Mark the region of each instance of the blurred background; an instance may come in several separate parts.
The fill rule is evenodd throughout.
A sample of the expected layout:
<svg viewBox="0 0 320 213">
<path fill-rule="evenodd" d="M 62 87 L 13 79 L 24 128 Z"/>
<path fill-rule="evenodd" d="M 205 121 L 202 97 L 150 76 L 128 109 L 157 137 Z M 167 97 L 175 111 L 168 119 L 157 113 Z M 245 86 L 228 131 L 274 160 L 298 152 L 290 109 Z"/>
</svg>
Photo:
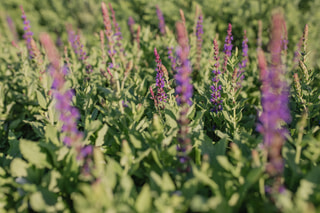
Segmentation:
<svg viewBox="0 0 320 213">
<path fill-rule="evenodd" d="M 123 36 L 128 40 L 130 36 L 127 22 L 130 15 L 143 28 L 148 26 L 155 35 L 159 33 L 158 26 L 158 20 L 156 14 L 156 4 L 162 10 L 166 24 L 170 30 L 174 30 L 174 25 L 176 21 L 180 20 L 179 8 L 183 10 L 185 14 L 189 33 L 192 32 L 197 6 L 201 10 L 204 16 L 204 31 L 205 35 L 212 39 L 218 34 L 222 42 L 224 40 L 228 23 L 232 23 L 235 45 L 240 46 L 241 38 L 243 34 L 243 30 L 247 30 L 250 48 L 255 48 L 258 29 L 258 20 L 262 20 L 263 26 L 263 44 L 266 49 L 268 42 L 271 16 L 273 8 L 280 8 L 283 12 L 286 18 L 289 42 L 289 49 L 294 50 L 302 34 L 305 23 L 309 25 L 309 47 L 311 63 L 319 65 L 319 60 L 313 60 L 319 56 L 318 50 L 320 46 L 318 39 L 320 32 L 320 1 L 318 0 L 173 0 L 111 0 L 104 3 L 111 2 L 116 14 Z M 23 22 L 21 18 L 20 4 L 24 8 L 28 21 L 30 19 L 31 29 L 34 33 L 34 38 L 37 39 L 40 32 L 47 31 L 56 39 L 60 38 L 63 43 L 67 43 L 67 36 L 65 26 L 66 22 L 72 24 L 74 28 L 80 29 L 85 38 L 88 48 L 98 38 L 98 33 L 103 27 L 103 21 L 101 13 L 101 0 L 62 0 L 58 1 L 54 0 L 9 0 L 0 2 L 0 23 L 1 33 L 9 37 L 13 37 L 8 29 L 7 19 L 11 18 L 17 29 L 20 40 L 23 33 Z"/>
</svg>

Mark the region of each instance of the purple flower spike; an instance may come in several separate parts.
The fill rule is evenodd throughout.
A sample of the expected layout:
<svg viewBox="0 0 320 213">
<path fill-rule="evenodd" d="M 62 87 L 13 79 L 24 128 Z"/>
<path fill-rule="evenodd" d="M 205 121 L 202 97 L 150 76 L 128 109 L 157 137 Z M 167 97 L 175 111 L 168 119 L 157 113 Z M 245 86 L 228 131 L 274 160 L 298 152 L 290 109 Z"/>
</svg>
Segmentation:
<svg viewBox="0 0 320 213">
<path fill-rule="evenodd" d="M 23 38 L 25 39 L 26 43 L 30 58 L 34 58 L 35 56 L 32 46 L 33 34 L 32 30 L 31 32 L 30 22 L 31 21 L 27 20 L 25 12 L 22 6 L 20 6 L 22 12 L 22 16 L 21 16 L 23 20 L 24 28 L 24 33 Z"/>
<path fill-rule="evenodd" d="M 165 27 L 165 22 L 162 11 L 160 9 L 158 6 L 157 4 L 156 9 L 159 22 L 159 27 L 160 31 L 163 36 L 166 34 L 166 28 L 165 30 L 166 25 Z"/>
<path fill-rule="evenodd" d="M 93 151 L 93 147 L 90 145 L 85 146 L 81 147 L 80 152 L 79 150 L 79 155 L 77 156 L 77 160 L 82 160 L 89 156 L 90 155 L 92 155 Z"/>
<path fill-rule="evenodd" d="M 167 95 L 165 91 L 164 92 L 165 83 L 164 72 L 162 68 L 162 63 L 159 55 L 157 52 L 156 48 L 154 48 L 155 60 L 157 64 L 156 71 L 157 72 L 156 79 L 157 92 L 156 96 L 159 107 L 162 109 L 164 108 L 164 102 L 168 101 L 167 100 Z"/>
<path fill-rule="evenodd" d="M 192 103 L 191 99 L 193 91 L 193 87 L 190 82 L 191 82 L 191 77 L 190 79 L 191 71 L 191 65 L 189 59 L 188 61 L 189 50 L 188 39 L 187 37 L 185 28 L 183 24 L 183 23 L 178 22 L 176 26 L 177 28 L 178 39 L 179 47 L 177 50 L 177 55 L 181 64 L 177 69 L 177 73 L 175 77 L 177 85 L 176 90 L 177 95 L 178 93 L 178 97 L 177 99 L 178 105 L 182 105 L 186 104 L 191 105 Z"/>
<path fill-rule="evenodd" d="M 248 61 L 248 39 L 246 35 L 246 31 L 244 31 L 244 36 L 242 44 L 242 60 L 240 66 L 239 64 L 239 68 L 238 77 L 240 77 L 242 81 L 244 77 L 244 75 L 243 74 L 247 65 Z"/>
<path fill-rule="evenodd" d="M 168 59 L 170 60 L 171 64 L 172 72 L 170 73 L 176 73 L 177 62 L 176 59 L 177 61 L 177 56 L 175 54 L 173 50 L 175 49 L 172 47 L 167 47 L 168 53 Z"/>
<path fill-rule="evenodd" d="M 131 38 L 131 42 L 133 43 L 135 35 L 134 26 L 135 22 L 133 18 L 130 16 L 128 20 L 128 24 Z"/>
<path fill-rule="evenodd" d="M 65 89 L 65 74 L 67 74 L 67 71 L 65 67 L 61 68 L 59 64 L 60 58 L 59 54 L 53 42 L 48 34 L 41 34 L 40 37 L 41 42 L 48 56 L 48 58 L 52 65 L 50 73 L 53 79 L 52 92 L 53 97 L 56 102 L 56 109 L 60 114 L 59 118 L 63 125 L 61 130 L 64 134 L 63 142 L 66 146 L 75 148 L 77 152 L 77 160 L 81 160 L 85 158 L 92 153 L 92 146 L 83 146 L 81 142 L 82 142 L 84 137 L 83 133 L 78 130 L 77 125 L 77 120 L 81 117 L 78 109 L 72 106 L 72 99 L 74 95 L 74 91 L 70 89 L 68 90 Z M 84 164 L 88 163 L 86 161 Z"/>
<path fill-rule="evenodd" d="M 7 19 L 8 28 L 9 26 L 10 32 L 11 32 L 15 42 L 18 42 L 18 35 L 16 29 L 16 27 L 13 21 L 10 16 L 7 16 L 6 21 Z"/>
<path fill-rule="evenodd" d="M 213 84 L 211 87 L 212 92 L 210 102 L 214 105 L 212 111 L 217 113 L 217 112 L 222 110 L 223 109 L 222 102 L 223 104 L 223 100 L 221 98 L 221 92 L 222 88 L 220 84 L 219 86 L 219 80 L 220 82 L 219 75 L 221 74 L 220 70 L 219 55 L 219 47 L 217 42 L 215 38 L 213 42 L 214 46 L 214 62 L 215 60 L 214 68 L 212 72 L 214 77 L 213 78 L 212 80 Z"/>
<path fill-rule="evenodd" d="M 199 15 L 196 28 L 196 35 L 197 39 L 196 43 L 197 47 L 197 62 L 196 66 L 199 71 L 200 67 L 201 54 L 203 39 L 202 40 L 203 29 L 203 18 L 202 14 L 200 15 Z"/>
<path fill-rule="evenodd" d="M 86 52 L 84 51 L 84 47 L 80 40 L 80 35 L 74 34 L 76 33 L 72 30 L 72 26 L 71 25 L 67 25 L 68 39 L 73 49 L 75 54 L 77 55 L 78 59 L 78 60 L 82 61 L 85 65 L 87 72 L 92 72 L 92 67 L 87 61 L 87 57 L 88 57 Z"/>
<path fill-rule="evenodd" d="M 271 58 L 271 63 L 268 67 L 263 53 L 260 49 L 258 53 L 258 61 L 261 74 L 260 74 L 262 82 L 262 98 L 261 100 L 263 111 L 260 117 L 260 124 L 258 124 L 257 129 L 262 135 L 263 133 L 264 146 L 267 151 L 269 161 L 266 170 L 269 175 L 274 178 L 273 188 L 277 189 L 273 191 L 278 191 L 278 188 L 283 184 L 280 182 L 284 167 L 283 159 L 281 155 L 281 150 L 285 140 L 285 135 L 288 131 L 283 127 L 283 123 L 290 122 L 291 118 L 288 106 L 289 89 L 284 77 L 285 75 L 285 69 L 282 68 L 281 59 L 281 44 L 284 20 L 283 16 L 280 14 L 275 14 L 272 18 L 272 35 L 270 44 Z"/>
<path fill-rule="evenodd" d="M 226 71 L 227 67 L 228 58 L 232 57 L 231 56 L 231 52 L 233 47 L 232 43 L 233 39 L 232 32 L 232 26 L 229 22 L 227 33 L 228 33 L 225 40 L 224 49 L 224 55 L 225 53 L 224 59 L 223 70 L 223 74 Z"/>
<path fill-rule="evenodd" d="M 114 37 L 115 35 L 116 39 L 116 45 L 119 49 L 122 54 L 124 52 L 124 48 L 122 46 L 122 39 L 123 39 L 119 24 L 118 23 L 116 20 L 115 12 L 112 7 L 111 3 L 109 3 L 109 10 L 110 8 L 112 18 L 115 31 Z"/>
<path fill-rule="evenodd" d="M 180 65 L 177 69 L 177 73 L 175 76 L 177 86 L 176 88 L 177 98 L 177 102 L 181 107 L 180 112 L 180 116 L 178 120 L 179 128 L 178 135 L 177 133 L 178 146 L 177 150 L 178 150 L 177 156 L 180 164 L 179 169 L 180 172 L 190 172 L 190 167 L 188 154 L 192 148 L 190 139 L 188 135 L 189 128 L 188 127 L 189 121 L 187 117 L 188 108 L 192 103 L 190 99 L 192 98 L 193 88 L 191 82 L 190 76 L 191 72 L 191 67 L 190 63 L 188 59 L 189 51 L 188 39 L 184 23 L 179 22 L 176 24 L 179 47 L 177 50 L 177 54 Z"/>
</svg>

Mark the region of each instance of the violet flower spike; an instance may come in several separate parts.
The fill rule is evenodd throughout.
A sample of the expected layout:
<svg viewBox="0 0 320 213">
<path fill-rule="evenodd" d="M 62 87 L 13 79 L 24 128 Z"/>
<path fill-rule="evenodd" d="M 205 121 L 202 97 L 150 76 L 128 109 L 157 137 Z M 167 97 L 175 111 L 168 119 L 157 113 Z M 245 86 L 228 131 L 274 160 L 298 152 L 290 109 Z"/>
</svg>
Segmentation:
<svg viewBox="0 0 320 213">
<path fill-rule="evenodd" d="M 24 28 L 24 33 L 23 37 L 26 42 L 26 44 L 29 54 L 30 58 L 34 58 L 35 56 L 34 52 L 33 51 L 32 44 L 33 36 L 33 32 L 31 31 L 30 22 L 31 21 L 27 20 L 25 12 L 22 6 L 20 6 L 22 12 L 22 16 L 21 16 L 23 20 Z"/>
<path fill-rule="evenodd" d="M 196 43 L 197 49 L 197 62 L 196 66 L 199 71 L 200 68 L 201 52 L 202 48 L 203 38 L 202 40 L 203 28 L 203 17 L 201 13 L 198 18 L 196 29 L 196 35 L 197 39 Z"/>
<path fill-rule="evenodd" d="M 223 73 L 225 72 L 227 68 L 227 64 L 228 60 L 231 56 L 231 52 L 233 47 L 232 43 L 233 39 L 232 32 L 232 26 L 229 22 L 227 33 L 228 33 L 225 40 L 224 49 L 224 55 L 225 53 L 224 60 L 223 69 Z"/>
<path fill-rule="evenodd" d="M 266 169 L 267 173 L 272 177 L 275 177 L 273 186 L 275 187 L 275 191 L 278 191 L 278 189 L 282 184 L 279 177 L 283 174 L 284 164 L 281 154 L 281 149 L 285 141 L 285 135 L 288 131 L 282 126 L 283 122 L 290 122 L 291 118 L 288 106 L 289 87 L 284 79 L 285 71 L 282 67 L 281 58 L 281 47 L 282 33 L 284 20 L 282 14 L 275 14 L 272 18 L 272 36 L 270 44 L 271 58 L 271 63 L 268 68 L 263 52 L 260 50 L 258 53 L 258 61 L 261 74 L 260 74 L 262 82 L 262 100 L 261 100 L 263 111 L 260 117 L 260 124 L 258 124 L 257 129 L 264 137 L 264 145 L 267 151 L 269 162 Z"/>
<path fill-rule="evenodd" d="M 214 67 L 212 72 L 214 77 L 213 77 L 212 81 L 213 83 L 211 87 L 212 92 L 210 102 L 214 105 L 212 111 L 216 113 L 219 111 L 221 111 L 223 108 L 222 104 L 223 102 L 221 95 L 222 86 L 218 84 L 220 80 L 219 77 L 221 73 L 220 71 L 219 54 L 219 47 L 216 39 L 215 38 L 213 42 L 214 46 L 214 63 L 215 61 Z"/>
<path fill-rule="evenodd" d="M 115 32 L 114 36 L 116 36 L 116 45 L 119 49 L 122 54 L 124 52 L 124 48 L 122 46 L 122 39 L 123 39 L 119 24 L 118 23 L 116 20 L 115 12 L 112 7 L 111 3 L 109 3 L 109 10 L 110 8 L 112 18 L 115 31 Z"/>
<path fill-rule="evenodd" d="M 191 71 L 191 67 L 190 63 L 188 59 L 189 51 L 188 39 L 184 23 L 179 22 L 176 24 L 179 47 L 177 50 L 177 55 L 181 65 L 177 69 L 177 74 L 175 75 L 176 83 L 177 103 L 181 107 L 180 111 L 180 115 L 178 120 L 179 128 L 177 136 L 178 143 L 177 148 L 177 157 L 180 163 L 179 170 L 181 172 L 189 172 L 191 168 L 190 169 L 189 159 L 188 155 L 192 148 L 191 141 L 188 135 L 189 127 L 188 129 L 189 120 L 187 116 L 189 106 L 187 106 L 192 104 L 191 99 L 193 91 L 193 88 L 191 84 L 191 77 L 190 79 Z"/>
<path fill-rule="evenodd" d="M 102 1 L 101 5 L 103 17 L 103 20 L 105 28 L 105 32 L 108 42 L 108 46 L 109 50 L 108 51 L 109 55 L 112 60 L 113 64 L 114 62 L 114 56 L 116 52 L 115 53 L 114 46 L 113 34 L 111 22 L 109 15 L 109 12 L 107 8 L 105 3 L 103 2 Z"/>
<path fill-rule="evenodd" d="M 16 42 L 18 42 L 18 36 L 15 24 L 14 23 L 10 16 L 7 16 L 6 18 L 8 26 L 13 37 L 13 40 Z"/>
<path fill-rule="evenodd" d="M 160 31 L 163 36 L 166 34 L 166 30 L 165 27 L 166 29 L 164 17 L 162 12 L 158 6 L 157 4 L 156 9 L 157 15 L 159 22 L 159 27 Z"/>
<path fill-rule="evenodd" d="M 61 130 L 65 135 L 63 142 L 65 145 L 75 147 L 77 151 L 77 159 L 84 159 L 85 155 L 89 155 L 90 148 L 83 148 L 86 150 L 82 150 L 83 146 L 81 142 L 84 136 L 82 132 L 77 129 L 77 120 L 81 117 L 78 109 L 72 106 L 72 99 L 74 95 L 74 91 L 70 89 L 65 91 L 65 75 L 68 73 L 66 65 L 61 69 L 59 65 L 60 57 L 58 52 L 53 42 L 48 34 L 41 34 L 40 39 L 48 56 L 49 61 L 51 62 L 50 73 L 53 79 L 52 90 L 53 98 L 57 101 L 55 106 L 58 112 L 60 112 L 59 120 L 61 121 L 63 125 Z"/>
<path fill-rule="evenodd" d="M 164 107 L 164 102 L 167 102 L 167 95 L 165 91 L 164 92 L 165 83 L 164 72 L 162 68 L 162 63 L 159 55 L 157 52 L 156 48 L 154 48 L 155 60 L 157 64 L 156 71 L 157 72 L 156 79 L 157 92 L 156 96 L 158 103 L 158 105 L 159 103 L 162 110 Z"/>
<path fill-rule="evenodd" d="M 242 81 L 244 78 L 244 74 L 243 74 L 247 65 L 248 61 L 248 39 L 246 35 L 246 29 L 244 32 L 244 36 L 242 44 L 242 60 L 239 66 L 238 78 L 239 77 L 240 77 Z"/>
<path fill-rule="evenodd" d="M 178 95 L 177 101 L 178 105 L 181 105 L 186 104 L 191 105 L 192 103 L 191 99 L 193 91 L 193 87 L 190 82 L 191 82 L 191 77 L 190 79 L 191 71 L 191 66 L 190 62 L 188 58 L 189 52 L 188 38 L 187 37 L 186 31 L 183 24 L 183 23 L 178 22 L 176 26 L 177 27 L 178 39 L 179 47 L 177 50 L 177 55 L 181 64 L 177 69 L 177 73 L 175 76 L 177 86 L 176 88 L 176 92 Z"/>
<path fill-rule="evenodd" d="M 173 51 L 175 49 L 172 47 L 167 47 L 168 59 L 170 60 L 171 64 L 172 72 L 170 73 L 176 73 L 177 61 L 176 62 L 177 58 L 177 57 Z"/>
<path fill-rule="evenodd" d="M 133 43 L 135 35 L 134 29 L 134 25 L 135 23 L 134 19 L 130 16 L 128 19 L 128 23 L 130 34 L 131 39 L 131 43 Z"/>
</svg>

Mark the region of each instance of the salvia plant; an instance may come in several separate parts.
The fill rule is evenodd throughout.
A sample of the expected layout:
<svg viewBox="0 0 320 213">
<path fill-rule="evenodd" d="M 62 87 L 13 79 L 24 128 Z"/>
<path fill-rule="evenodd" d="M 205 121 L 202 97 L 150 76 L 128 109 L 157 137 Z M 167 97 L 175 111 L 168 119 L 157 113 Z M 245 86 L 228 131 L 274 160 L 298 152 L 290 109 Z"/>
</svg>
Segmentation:
<svg viewBox="0 0 320 213">
<path fill-rule="evenodd" d="M 0 3 L 0 137 L 0 209 L 4 212 L 228 212 L 320 212 L 320 193 L 320 120 L 319 65 L 315 59 L 317 55 L 317 12 L 320 7 L 318 1 L 294 1 L 254 2 L 235 0 L 230 3 L 223 1 L 176 1 L 162 0 L 158 6 L 144 0 L 124 1 L 41 1 L 31 0 L 27 2 L 17 0 Z"/>
</svg>

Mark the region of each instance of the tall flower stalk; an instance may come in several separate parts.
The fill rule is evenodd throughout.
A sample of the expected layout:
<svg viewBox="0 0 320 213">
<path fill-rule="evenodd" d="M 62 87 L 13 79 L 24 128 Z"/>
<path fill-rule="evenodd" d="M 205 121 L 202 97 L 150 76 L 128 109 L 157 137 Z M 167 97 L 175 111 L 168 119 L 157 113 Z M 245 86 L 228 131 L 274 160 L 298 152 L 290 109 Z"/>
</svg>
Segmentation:
<svg viewBox="0 0 320 213">
<path fill-rule="evenodd" d="M 111 22 L 108 9 L 105 3 L 103 2 L 102 1 L 101 5 L 103 17 L 103 20 L 105 28 L 105 32 L 108 42 L 108 54 L 111 59 L 113 65 L 114 63 L 115 65 L 115 57 L 114 59 L 115 52 L 114 45 L 113 34 Z"/>
<path fill-rule="evenodd" d="M 166 29 L 164 17 L 162 12 L 158 5 L 156 7 L 157 16 L 159 21 L 159 27 L 160 33 L 164 36 L 166 33 Z"/>
<path fill-rule="evenodd" d="M 79 61 L 82 61 L 85 66 L 87 72 L 92 72 L 92 67 L 87 61 L 87 54 L 84 49 L 84 45 L 82 44 L 81 43 L 80 39 L 80 35 L 75 33 L 72 29 L 72 27 L 71 25 L 67 25 L 68 39 Z"/>
<path fill-rule="evenodd" d="M 116 19 L 115 11 L 113 9 L 111 3 L 109 3 L 109 10 L 110 8 L 113 24 L 115 30 L 115 34 L 114 34 L 116 41 L 116 45 L 118 48 L 120 52 L 120 57 L 123 57 L 124 55 L 124 49 L 122 45 L 122 41 L 123 39 L 120 27 Z"/>
<path fill-rule="evenodd" d="M 245 29 L 244 34 L 242 45 L 242 60 L 239 66 L 239 69 L 238 78 L 239 76 L 242 81 L 244 78 L 244 74 L 243 74 L 247 65 L 248 61 L 248 39 L 246 34 L 246 30 Z"/>
<path fill-rule="evenodd" d="M 196 35 L 197 41 L 196 39 L 197 52 L 197 56 L 196 69 L 199 70 L 200 70 L 200 66 L 201 54 L 203 39 L 202 40 L 203 28 L 203 17 L 201 13 L 198 18 L 197 24 L 196 27 Z"/>
<path fill-rule="evenodd" d="M 218 43 L 216 39 L 215 38 L 213 42 L 214 48 L 214 66 L 212 71 L 213 75 L 211 90 L 212 90 L 210 102 L 214 105 L 212 111 L 217 112 L 222 110 L 223 108 L 222 104 L 223 102 L 222 98 L 221 97 L 221 92 L 222 88 L 220 84 L 219 86 L 219 81 L 220 81 L 219 77 L 221 73 L 220 68 L 219 48 Z"/>
<path fill-rule="evenodd" d="M 128 19 L 128 25 L 130 33 L 131 42 L 133 45 L 133 43 L 135 36 L 134 26 L 135 22 L 133 18 L 130 16 Z"/>
<path fill-rule="evenodd" d="M 171 64 L 171 71 L 172 75 L 174 73 L 176 73 L 177 61 L 176 62 L 177 58 L 174 52 L 174 47 L 170 46 L 171 47 L 167 47 L 168 59 L 170 60 Z"/>
<path fill-rule="evenodd" d="M 227 69 L 228 60 L 231 56 L 231 52 L 233 47 L 232 43 L 233 39 L 232 32 L 232 26 L 229 22 L 227 33 L 227 35 L 225 40 L 224 49 L 224 60 L 223 69 L 223 73 L 225 73 Z"/>
<path fill-rule="evenodd" d="M 164 107 L 164 103 L 167 102 L 167 95 L 164 89 L 165 87 L 165 75 L 164 71 L 162 67 L 162 63 L 159 55 L 156 48 L 154 48 L 155 61 L 157 65 L 156 68 L 157 75 L 156 76 L 156 82 L 157 92 L 156 96 L 158 104 L 159 109 L 163 109 Z"/>
<path fill-rule="evenodd" d="M 22 6 L 20 6 L 20 8 L 22 12 L 22 16 L 24 27 L 24 33 L 23 37 L 26 42 L 27 49 L 29 54 L 29 56 L 32 60 L 34 58 L 36 59 L 38 64 L 40 64 L 42 63 L 41 54 L 39 50 L 36 45 L 35 41 L 33 39 L 33 33 L 31 30 L 30 21 L 28 20 L 27 19 L 25 12 Z"/>
<path fill-rule="evenodd" d="M 13 41 L 17 43 L 18 41 L 18 35 L 16 29 L 16 27 L 13 21 L 10 16 L 7 16 L 6 19 L 9 29 L 13 37 Z"/>
<path fill-rule="evenodd" d="M 73 90 L 66 88 L 65 76 L 67 73 L 67 66 L 60 67 L 60 57 L 58 52 L 53 42 L 48 34 L 41 34 L 40 39 L 43 46 L 47 54 L 49 61 L 51 62 L 50 73 L 53 80 L 52 87 L 52 95 L 56 102 L 55 106 L 57 110 L 60 114 L 59 119 L 63 124 L 61 130 L 64 135 L 63 142 L 66 146 L 70 147 L 74 147 L 77 152 L 77 159 L 81 160 L 85 158 L 92 153 L 92 146 L 83 146 L 82 142 L 84 137 L 82 132 L 77 129 L 77 120 L 81 117 L 78 109 L 72 106 L 72 99 L 74 95 Z"/>
<path fill-rule="evenodd" d="M 268 163 L 265 171 L 274 179 L 272 186 L 274 192 L 278 192 L 282 188 L 281 177 L 283 173 L 284 165 L 283 159 L 281 155 L 281 150 L 285 140 L 286 129 L 282 126 L 283 122 L 290 122 L 290 113 L 288 107 L 288 96 L 289 91 L 288 86 L 284 78 L 285 76 L 285 69 L 283 69 L 281 61 L 281 51 L 282 33 L 284 20 L 282 14 L 275 14 L 272 18 L 272 35 L 270 44 L 271 58 L 271 63 L 268 67 L 263 53 L 260 49 L 258 55 L 258 61 L 261 75 L 262 85 L 262 99 L 261 99 L 263 111 L 260 117 L 260 123 L 257 129 L 263 136 L 264 146 L 267 153 Z"/>
<path fill-rule="evenodd" d="M 193 88 L 190 77 L 191 73 L 191 67 L 189 59 L 188 61 L 189 51 L 188 38 L 186 32 L 184 24 L 179 21 L 176 25 L 178 41 L 179 47 L 177 51 L 177 55 L 181 65 L 177 69 L 177 73 L 175 76 L 176 84 L 177 102 L 180 107 L 180 116 L 178 120 L 179 127 L 178 136 L 177 134 L 178 144 L 177 150 L 178 152 L 178 157 L 181 167 L 178 169 L 182 172 L 186 172 L 190 171 L 189 159 L 188 154 L 191 150 L 192 147 L 190 137 L 189 139 L 188 134 L 189 129 L 188 127 L 189 121 L 187 117 L 188 108 L 192 104 L 191 97 L 192 99 Z"/>
</svg>

